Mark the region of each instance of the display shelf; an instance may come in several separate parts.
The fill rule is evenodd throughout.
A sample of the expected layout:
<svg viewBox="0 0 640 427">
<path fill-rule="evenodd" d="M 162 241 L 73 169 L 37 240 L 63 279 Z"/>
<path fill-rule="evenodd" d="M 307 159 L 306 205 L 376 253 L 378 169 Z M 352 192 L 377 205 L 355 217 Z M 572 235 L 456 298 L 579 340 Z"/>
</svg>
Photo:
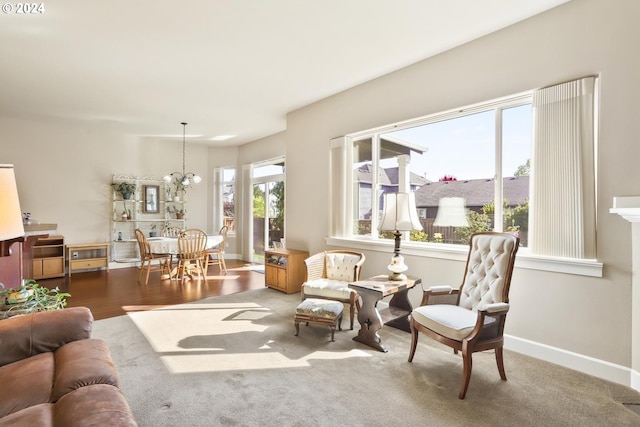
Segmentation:
<svg viewBox="0 0 640 427">
<path fill-rule="evenodd" d="M 171 193 L 172 189 L 160 178 L 149 176 L 142 177 L 127 175 L 113 175 L 112 184 L 127 182 L 135 184 L 136 188 L 130 199 L 124 199 L 114 188 L 112 192 L 111 260 L 115 262 L 131 263 L 140 261 L 134 229 L 140 229 L 147 237 L 154 231 L 159 235 L 165 225 L 177 226 L 181 228 L 186 228 L 186 218 L 176 218 L 175 210 L 185 211 L 186 205 L 183 192 L 179 196 L 181 200 L 174 200 L 175 195 Z M 123 219 L 123 214 L 127 214 L 128 218 Z"/>
</svg>

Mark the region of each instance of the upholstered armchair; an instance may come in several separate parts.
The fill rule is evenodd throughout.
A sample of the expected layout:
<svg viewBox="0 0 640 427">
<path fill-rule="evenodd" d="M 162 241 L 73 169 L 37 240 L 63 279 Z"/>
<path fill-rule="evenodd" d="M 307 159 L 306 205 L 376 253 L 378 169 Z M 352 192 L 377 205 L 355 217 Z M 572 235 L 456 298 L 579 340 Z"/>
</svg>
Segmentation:
<svg viewBox="0 0 640 427">
<path fill-rule="evenodd" d="M 519 240 L 515 235 L 508 233 L 478 233 L 471 236 L 469 253 L 461 287 L 455 290 L 449 286 L 435 286 L 424 291 L 421 305 L 413 310 L 410 321 L 411 335 L 411 346 L 408 361 L 412 362 L 416 350 L 419 333 L 423 333 L 431 338 L 452 348 L 456 354 L 461 350 L 463 362 L 463 375 L 459 398 L 464 399 L 469 383 L 472 366 L 472 353 L 494 349 L 497 366 L 501 379 L 506 381 L 503 359 L 503 334 L 507 312 L 510 308 L 508 295 L 516 255 L 519 245 Z"/>
<path fill-rule="evenodd" d="M 349 283 L 359 280 L 361 268 L 365 260 L 364 254 L 357 252 L 342 250 L 332 250 L 313 255 L 305 260 L 306 272 L 306 277 L 301 289 L 302 299 L 311 298 L 318 298 L 339 301 L 350 305 L 350 328 L 353 330 L 355 310 L 359 305 L 359 297 L 355 290 L 348 288 Z"/>
</svg>

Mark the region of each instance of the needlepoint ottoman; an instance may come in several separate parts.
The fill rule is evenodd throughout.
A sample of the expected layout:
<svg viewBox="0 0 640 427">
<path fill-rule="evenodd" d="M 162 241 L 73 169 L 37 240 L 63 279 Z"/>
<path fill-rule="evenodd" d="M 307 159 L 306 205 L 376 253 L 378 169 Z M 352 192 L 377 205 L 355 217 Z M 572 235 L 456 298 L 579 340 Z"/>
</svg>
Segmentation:
<svg viewBox="0 0 640 427">
<path fill-rule="evenodd" d="M 299 326 L 300 322 L 306 322 L 307 326 L 310 323 L 326 325 L 330 328 L 331 334 L 331 342 L 335 341 L 334 334 L 337 324 L 340 331 L 342 330 L 341 326 L 343 310 L 343 304 L 337 301 L 322 299 L 316 299 L 310 298 L 304 300 L 297 306 L 294 320 L 296 331 L 295 336 L 299 336 Z"/>
</svg>

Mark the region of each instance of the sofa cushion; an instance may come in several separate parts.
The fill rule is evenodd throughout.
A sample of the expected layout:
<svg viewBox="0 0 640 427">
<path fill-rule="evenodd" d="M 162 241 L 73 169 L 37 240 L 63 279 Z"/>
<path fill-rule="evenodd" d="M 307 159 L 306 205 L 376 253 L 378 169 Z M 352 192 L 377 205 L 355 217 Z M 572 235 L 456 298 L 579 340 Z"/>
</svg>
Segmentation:
<svg viewBox="0 0 640 427">
<path fill-rule="evenodd" d="M 136 427 L 137 424 L 125 399 L 119 389 L 111 385 L 103 384 L 95 384 L 78 389 L 61 397 L 55 405 L 54 410 L 54 426 L 76 427 L 87 426 L 105 427 L 109 426 L 128 427 Z"/>
<path fill-rule="evenodd" d="M 39 312 L 23 316 L 17 316 L 6 319 L 0 321 L 0 366 L 41 353 L 54 351 L 66 343 L 90 337 L 93 321 L 93 317 L 89 309 L 85 307 L 74 307 L 61 310 Z"/>
<path fill-rule="evenodd" d="M 0 427 L 22 427 L 26 426 L 59 427 L 90 426 L 101 427 L 115 426 L 130 427 L 138 426 L 127 403 L 119 389 L 110 385 L 100 384 L 83 387 L 65 395 L 56 404 L 48 403 L 29 407 L 0 419 Z"/>
<path fill-rule="evenodd" d="M 305 282 L 303 291 L 305 296 L 315 296 L 330 299 L 345 300 L 349 300 L 351 294 L 355 292 L 353 289 L 348 288 L 348 283 L 344 281 L 328 279 L 317 279 Z"/>
<path fill-rule="evenodd" d="M 22 427 L 29 426 L 48 427 L 53 426 L 53 415 L 54 405 L 49 403 L 44 403 L 23 409 L 17 412 L 4 417 L 0 418 L 0 427 Z"/>
<path fill-rule="evenodd" d="M 326 277 L 329 279 L 347 282 L 351 281 L 355 281 L 355 272 L 356 264 L 361 260 L 361 256 L 347 253 L 326 253 Z"/>
<path fill-rule="evenodd" d="M 9 364 L 0 367 L 0 418 L 28 407 L 48 402 L 50 397 L 53 384 L 54 372 L 54 357 L 52 352 L 41 354 Z"/>
<path fill-rule="evenodd" d="M 55 352 L 55 379 L 50 401 L 55 402 L 62 396 L 78 388 L 94 384 L 106 384 L 117 386 L 118 382 L 117 371 L 112 361 L 108 347 L 104 341 L 97 339 L 85 339 L 72 342 L 61 347 Z"/>
</svg>

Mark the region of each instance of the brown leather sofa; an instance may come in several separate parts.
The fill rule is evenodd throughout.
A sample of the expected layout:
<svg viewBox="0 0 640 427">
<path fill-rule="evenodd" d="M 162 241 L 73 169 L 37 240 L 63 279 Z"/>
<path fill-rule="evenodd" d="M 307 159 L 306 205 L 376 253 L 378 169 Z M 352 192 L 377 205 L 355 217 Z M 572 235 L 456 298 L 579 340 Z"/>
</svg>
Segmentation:
<svg viewBox="0 0 640 427">
<path fill-rule="evenodd" d="M 138 426 L 130 409 L 118 386 L 118 376 L 107 346 L 102 340 L 90 338 L 94 318 L 87 307 L 75 307 L 61 310 L 42 312 L 0 320 L 0 426 Z"/>
</svg>

